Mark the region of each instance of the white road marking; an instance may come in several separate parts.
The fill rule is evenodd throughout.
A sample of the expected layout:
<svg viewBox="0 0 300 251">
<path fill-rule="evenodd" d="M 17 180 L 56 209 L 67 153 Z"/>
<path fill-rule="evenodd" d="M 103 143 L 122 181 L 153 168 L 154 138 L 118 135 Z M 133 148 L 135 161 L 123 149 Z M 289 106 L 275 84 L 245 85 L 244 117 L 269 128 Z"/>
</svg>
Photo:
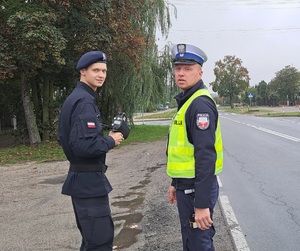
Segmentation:
<svg viewBox="0 0 300 251">
<path fill-rule="evenodd" d="M 232 121 L 236 123 L 242 124 L 253 128 L 257 130 L 261 131 L 277 136 L 290 140 L 296 142 L 300 142 L 300 139 L 292 136 L 281 133 L 268 129 L 261 127 L 257 127 L 257 126 L 245 123 L 235 120 L 232 119 L 227 117 L 222 117 L 228 120 Z"/>
<path fill-rule="evenodd" d="M 219 177 L 220 176 L 217 176 L 217 180 L 220 188 L 223 187 L 222 183 Z"/>
<path fill-rule="evenodd" d="M 245 238 L 245 236 L 242 232 L 230 203 L 228 197 L 224 195 L 223 195 L 219 197 L 219 202 L 221 209 L 223 215 L 225 216 L 226 222 L 229 227 L 231 236 L 233 240 L 235 247 L 237 251 L 250 251 L 250 249 Z"/>
</svg>

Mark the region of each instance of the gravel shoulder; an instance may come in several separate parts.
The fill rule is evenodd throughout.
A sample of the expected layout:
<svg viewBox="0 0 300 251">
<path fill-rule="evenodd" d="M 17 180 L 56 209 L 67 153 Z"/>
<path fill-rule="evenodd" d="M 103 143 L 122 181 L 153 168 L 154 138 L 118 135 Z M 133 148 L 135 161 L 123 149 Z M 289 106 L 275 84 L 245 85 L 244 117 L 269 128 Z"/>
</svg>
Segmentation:
<svg viewBox="0 0 300 251">
<path fill-rule="evenodd" d="M 182 250 L 180 228 L 176 205 L 170 205 L 167 201 L 167 190 L 171 180 L 165 173 L 165 140 L 149 143 L 133 144 L 111 150 L 107 157 L 108 170 L 107 175 L 114 189 L 110 194 L 110 202 L 115 225 L 114 249 L 125 251 Z M 1 228 L 0 242 L 1 250 L 10 251 L 40 251 L 45 250 L 62 251 L 79 250 L 80 242 L 80 236 L 76 226 L 70 199 L 68 196 L 61 195 L 61 187 L 68 169 L 68 161 L 61 162 L 29 163 L 18 165 L 12 165 L 0 166 L 0 216 Z M 234 250 L 228 227 L 226 225 L 218 203 L 215 209 L 214 222 L 217 232 L 214 239 L 216 251 L 230 251 Z"/>
</svg>

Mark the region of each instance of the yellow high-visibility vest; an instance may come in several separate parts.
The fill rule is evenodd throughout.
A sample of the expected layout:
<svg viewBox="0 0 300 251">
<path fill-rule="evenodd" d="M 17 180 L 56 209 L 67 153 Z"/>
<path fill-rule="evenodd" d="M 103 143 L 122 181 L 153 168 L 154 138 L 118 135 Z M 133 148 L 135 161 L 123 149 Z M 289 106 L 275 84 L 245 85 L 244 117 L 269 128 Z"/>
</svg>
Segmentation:
<svg viewBox="0 0 300 251">
<path fill-rule="evenodd" d="M 207 89 L 200 89 L 193 94 L 184 104 L 177 113 L 173 119 L 172 123 L 170 127 L 169 136 L 168 146 L 167 167 L 167 173 L 170 177 L 175 178 L 195 178 L 195 168 L 194 147 L 188 140 L 185 119 L 185 114 L 189 106 L 194 99 L 200 96 L 206 95 L 214 101 Z M 222 172 L 223 168 L 223 150 L 222 141 L 219 118 L 218 118 L 216 131 L 215 132 L 215 142 L 214 146 L 216 151 L 217 156 L 215 164 L 215 174 Z"/>
</svg>

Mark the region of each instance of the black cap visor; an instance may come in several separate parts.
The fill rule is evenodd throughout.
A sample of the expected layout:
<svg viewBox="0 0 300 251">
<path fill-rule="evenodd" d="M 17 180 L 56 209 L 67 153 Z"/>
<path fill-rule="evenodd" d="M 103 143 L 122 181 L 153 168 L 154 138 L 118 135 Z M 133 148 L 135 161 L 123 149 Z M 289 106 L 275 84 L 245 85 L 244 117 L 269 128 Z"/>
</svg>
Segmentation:
<svg viewBox="0 0 300 251">
<path fill-rule="evenodd" d="M 174 65 L 189 65 L 200 64 L 202 66 L 200 62 L 199 62 L 194 59 L 176 59 L 173 61 Z"/>
</svg>

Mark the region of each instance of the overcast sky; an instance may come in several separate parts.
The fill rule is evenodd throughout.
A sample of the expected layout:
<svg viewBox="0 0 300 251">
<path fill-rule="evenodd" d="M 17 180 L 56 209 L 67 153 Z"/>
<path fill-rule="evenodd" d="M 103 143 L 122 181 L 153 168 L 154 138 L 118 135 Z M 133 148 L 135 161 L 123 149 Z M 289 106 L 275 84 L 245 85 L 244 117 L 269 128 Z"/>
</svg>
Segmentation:
<svg viewBox="0 0 300 251">
<path fill-rule="evenodd" d="M 203 80 L 207 86 L 216 79 L 213 73 L 216 61 L 223 60 L 225 55 L 231 55 L 239 58 L 243 61 L 242 65 L 248 69 L 250 78 L 250 86 L 256 85 L 263 80 L 268 83 L 274 78 L 276 73 L 289 64 L 300 70 L 300 0 L 282 0 L 278 1 L 264 0 L 260 1 L 246 0 L 169 0 L 169 3 L 177 7 L 177 20 L 174 16 L 174 8 L 170 6 L 172 18 L 172 26 L 169 32 L 169 36 L 166 40 L 158 38 L 157 42 L 159 49 L 169 42 L 174 43 L 190 43 L 196 45 L 206 52 L 208 60 L 204 65 L 204 73 Z"/>
</svg>

